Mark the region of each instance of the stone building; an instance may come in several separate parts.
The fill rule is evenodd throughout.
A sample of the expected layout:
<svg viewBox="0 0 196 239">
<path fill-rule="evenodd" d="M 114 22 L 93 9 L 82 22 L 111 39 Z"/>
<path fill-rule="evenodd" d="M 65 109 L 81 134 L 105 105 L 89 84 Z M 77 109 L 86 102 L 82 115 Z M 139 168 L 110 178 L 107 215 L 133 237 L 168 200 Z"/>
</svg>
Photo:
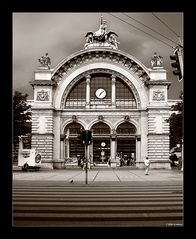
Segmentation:
<svg viewBox="0 0 196 239">
<path fill-rule="evenodd" d="M 34 102 L 32 108 L 32 148 L 36 148 L 42 155 L 42 162 L 46 167 L 63 168 L 70 162 L 76 162 L 76 157 L 84 157 L 84 146 L 81 145 L 78 135 L 82 129 L 93 131 L 93 142 L 88 148 L 87 154 L 88 154 L 92 165 L 106 164 L 110 158 L 112 168 L 119 165 L 119 157 L 130 158 L 134 158 L 137 167 L 142 168 L 144 159 L 147 155 L 151 161 L 151 168 L 170 168 L 169 153 L 169 124 L 165 121 L 169 116 L 170 107 L 168 103 L 168 88 L 170 84 L 167 80 L 166 70 L 162 67 L 162 58 L 155 53 L 151 61 L 152 69 L 148 69 L 138 60 L 132 56 L 118 49 L 119 42 L 115 39 L 119 36 L 114 32 L 107 32 L 106 24 L 102 22 L 98 31 L 94 33 L 89 31 L 86 35 L 86 41 L 84 49 L 67 57 L 53 69 L 50 68 L 51 62 L 48 54 L 39 59 L 40 65 L 35 72 L 35 79 L 30 82 L 34 90 Z"/>
</svg>

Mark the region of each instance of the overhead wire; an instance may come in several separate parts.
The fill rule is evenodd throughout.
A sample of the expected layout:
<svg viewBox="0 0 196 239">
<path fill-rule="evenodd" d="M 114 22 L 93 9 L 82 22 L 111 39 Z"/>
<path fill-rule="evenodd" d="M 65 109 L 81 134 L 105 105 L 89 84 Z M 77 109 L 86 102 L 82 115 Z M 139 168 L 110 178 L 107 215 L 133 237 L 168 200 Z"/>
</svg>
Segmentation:
<svg viewBox="0 0 196 239">
<path fill-rule="evenodd" d="M 163 37 L 172 42 L 176 44 L 176 42 L 162 34 L 155 30 L 146 25 L 141 22 L 137 20 L 125 13 L 122 13 L 122 14 L 135 21 L 149 29 L 153 31 Z"/>
<path fill-rule="evenodd" d="M 157 14 L 152 13 L 152 15 L 156 18 L 163 24 L 171 31 L 179 38 L 179 35 L 172 29 L 162 20 L 157 16 L 155 15 Z"/>
<path fill-rule="evenodd" d="M 140 31 L 146 34 L 159 41 L 172 48 L 172 49 L 176 48 L 167 43 L 155 37 L 151 34 L 144 31 L 139 28 L 124 20 L 118 17 L 111 13 L 107 13 L 109 14 L 123 22 L 127 24 Z"/>
</svg>

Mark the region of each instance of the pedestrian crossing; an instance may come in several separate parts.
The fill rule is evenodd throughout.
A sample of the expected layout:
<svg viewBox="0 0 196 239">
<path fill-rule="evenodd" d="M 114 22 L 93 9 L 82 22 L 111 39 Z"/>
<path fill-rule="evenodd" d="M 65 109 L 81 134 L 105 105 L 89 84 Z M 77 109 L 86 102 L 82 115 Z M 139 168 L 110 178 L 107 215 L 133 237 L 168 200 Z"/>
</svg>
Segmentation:
<svg viewBox="0 0 196 239">
<path fill-rule="evenodd" d="M 183 226 L 183 187 L 179 185 L 140 186 L 116 185 L 73 185 L 51 186 L 35 186 L 15 185 L 13 189 L 13 222 L 14 226 L 38 226 L 83 227 L 97 227 L 95 226 L 107 227 L 118 226 L 116 227 L 161 226 Z"/>
</svg>

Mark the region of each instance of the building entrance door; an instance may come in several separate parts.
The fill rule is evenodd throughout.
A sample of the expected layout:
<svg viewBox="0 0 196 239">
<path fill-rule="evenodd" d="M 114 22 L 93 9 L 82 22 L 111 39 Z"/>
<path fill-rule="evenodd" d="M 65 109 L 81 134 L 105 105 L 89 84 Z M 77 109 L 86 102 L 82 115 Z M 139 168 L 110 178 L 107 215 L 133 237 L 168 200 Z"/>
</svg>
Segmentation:
<svg viewBox="0 0 196 239">
<path fill-rule="evenodd" d="M 135 138 L 130 138 L 126 139 L 121 138 L 117 139 L 117 153 L 119 156 L 119 157 L 123 159 L 123 165 L 131 165 L 129 166 L 135 165 L 135 163 L 136 157 L 135 159 L 136 151 L 136 142 Z"/>
<path fill-rule="evenodd" d="M 93 163 L 98 164 L 107 164 L 108 161 L 110 156 L 110 139 L 104 138 L 94 138 L 93 141 Z"/>
<path fill-rule="evenodd" d="M 93 138 L 93 144 L 92 148 L 93 152 L 92 151 L 93 157 L 93 163 L 96 164 L 107 164 L 108 160 L 110 156 L 110 127 L 106 124 L 102 122 L 98 122 L 92 126 Z"/>
</svg>

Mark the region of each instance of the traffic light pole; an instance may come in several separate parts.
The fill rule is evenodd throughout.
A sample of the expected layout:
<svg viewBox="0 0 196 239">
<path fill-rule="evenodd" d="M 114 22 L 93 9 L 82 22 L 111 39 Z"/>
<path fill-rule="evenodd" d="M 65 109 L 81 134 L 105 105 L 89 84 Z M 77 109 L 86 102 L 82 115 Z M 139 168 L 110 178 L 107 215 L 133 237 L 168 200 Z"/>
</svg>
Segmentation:
<svg viewBox="0 0 196 239">
<path fill-rule="evenodd" d="M 89 150 L 88 146 L 92 143 L 92 131 L 88 130 L 83 130 L 81 129 L 80 137 L 81 141 L 81 144 L 84 145 L 85 145 L 85 158 L 84 162 L 85 170 L 85 183 L 88 184 L 88 169 L 89 155 L 88 148 Z M 85 161 L 86 159 L 86 163 Z"/>
<path fill-rule="evenodd" d="M 85 144 L 85 157 L 86 161 L 85 174 L 85 184 L 88 184 L 88 146 L 89 145 Z"/>
</svg>

